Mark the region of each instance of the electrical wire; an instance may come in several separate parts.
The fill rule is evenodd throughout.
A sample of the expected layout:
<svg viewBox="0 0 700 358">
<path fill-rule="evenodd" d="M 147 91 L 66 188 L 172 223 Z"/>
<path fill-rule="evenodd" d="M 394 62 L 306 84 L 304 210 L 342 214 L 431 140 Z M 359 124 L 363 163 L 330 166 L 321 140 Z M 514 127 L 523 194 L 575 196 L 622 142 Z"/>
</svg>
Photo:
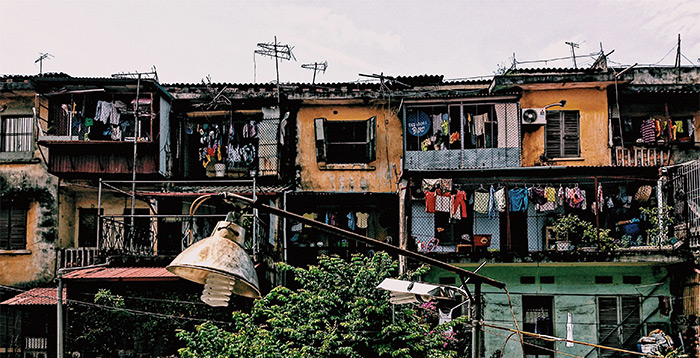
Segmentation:
<svg viewBox="0 0 700 358">
<path fill-rule="evenodd" d="M 583 358 L 583 357 L 576 355 L 559 351 L 552 349 L 528 342 L 525 342 L 526 345 L 535 347 L 539 349 L 563 355 L 579 358 Z M 510 337 L 517 333 L 515 332 L 512 333 L 508 336 L 506 336 L 493 331 L 487 329 L 483 329 L 483 331 L 503 338 L 507 338 L 506 341 Z M 506 346 L 504 342 L 503 348 L 501 352 L 501 358 L 502 356 Z"/>
<path fill-rule="evenodd" d="M 523 352 L 525 351 L 525 349 L 522 331 L 520 329 L 517 318 L 515 314 L 510 294 L 506 287 L 502 287 L 505 292 L 507 296 L 509 305 L 513 319 L 519 338 Z"/>
<path fill-rule="evenodd" d="M 497 329 L 513 332 L 520 332 L 520 334 L 531 336 L 535 338 L 547 341 L 556 342 L 568 342 L 581 345 L 603 349 L 609 350 L 622 353 L 631 354 L 647 357 L 658 357 L 654 355 L 631 351 L 623 349 L 612 347 L 591 343 L 580 341 L 572 340 L 529 332 L 517 330 L 511 328 L 489 324 L 483 324 L 484 326 Z"/>
<path fill-rule="evenodd" d="M 206 322 L 228 325 L 232 325 L 234 323 L 229 322 L 193 317 L 185 317 L 153 312 L 124 308 L 110 306 L 70 299 L 64 297 L 65 302 L 85 306 L 89 306 L 104 309 L 118 311 L 122 311 L 127 313 L 157 317 L 159 318 L 183 321 Z M 9 286 L 0 285 L 0 288 L 13 291 L 24 293 L 26 294 L 29 290 L 25 290 Z M 56 297 L 29 293 L 28 295 L 32 297 L 47 299 L 45 298 L 56 299 Z"/>
</svg>

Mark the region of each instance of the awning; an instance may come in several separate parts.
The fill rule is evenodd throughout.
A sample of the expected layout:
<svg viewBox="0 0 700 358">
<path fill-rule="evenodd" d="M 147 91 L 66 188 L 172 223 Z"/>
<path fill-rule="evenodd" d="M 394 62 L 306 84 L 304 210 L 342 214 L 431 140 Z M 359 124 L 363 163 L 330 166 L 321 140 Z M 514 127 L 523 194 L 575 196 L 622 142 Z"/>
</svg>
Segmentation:
<svg viewBox="0 0 700 358">
<path fill-rule="evenodd" d="M 0 305 L 40 305 L 55 306 L 57 303 L 57 288 L 35 288 L 28 291 L 23 292 L 15 296 L 0 303 Z M 62 300 L 65 305 L 66 302 L 66 293 L 64 287 L 63 292 Z"/>
<path fill-rule="evenodd" d="M 69 280 L 85 280 L 108 281 L 175 281 L 180 279 L 177 276 L 169 272 L 163 267 L 99 267 L 97 268 L 89 268 L 72 271 L 64 275 L 62 279 Z"/>
</svg>

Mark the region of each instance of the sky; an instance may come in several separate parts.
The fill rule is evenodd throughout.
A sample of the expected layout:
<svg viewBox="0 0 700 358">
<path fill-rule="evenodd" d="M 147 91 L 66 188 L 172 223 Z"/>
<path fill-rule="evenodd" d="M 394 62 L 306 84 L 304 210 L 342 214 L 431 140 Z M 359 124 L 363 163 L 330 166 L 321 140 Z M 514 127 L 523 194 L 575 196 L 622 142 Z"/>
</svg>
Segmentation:
<svg viewBox="0 0 700 358">
<path fill-rule="evenodd" d="M 677 36 L 681 34 L 682 65 L 700 65 L 700 0 L 657 1 L 647 0 L 508 1 L 448 0 L 439 1 L 389 0 L 262 1 L 184 0 L 0 0 L 0 74 L 39 74 L 39 64 L 35 62 L 41 52 L 53 55 L 43 63 L 43 72 L 63 72 L 76 77 L 109 77 L 112 73 L 149 71 L 155 66 L 161 83 L 200 83 L 208 76 L 213 83 L 266 83 L 276 80 L 275 60 L 254 54 L 258 43 L 273 42 L 275 35 L 280 43 L 292 46 L 296 61 L 280 61 L 280 82 L 312 82 L 313 71 L 301 68 L 302 64 L 327 61 L 327 70 L 317 75 L 316 82 L 350 82 L 368 79 L 360 74 L 410 75 L 437 74 L 449 79 L 467 79 L 491 75 L 501 66 L 511 66 L 514 54 L 517 62 L 571 57 L 571 48 L 566 42 L 578 43 L 576 63 L 580 67 L 589 66 L 594 60 L 589 54 L 614 51 L 609 57 L 612 65 L 647 64 L 674 65 Z M 517 67 L 573 67 L 572 59 L 521 64 Z"/>
</svg>

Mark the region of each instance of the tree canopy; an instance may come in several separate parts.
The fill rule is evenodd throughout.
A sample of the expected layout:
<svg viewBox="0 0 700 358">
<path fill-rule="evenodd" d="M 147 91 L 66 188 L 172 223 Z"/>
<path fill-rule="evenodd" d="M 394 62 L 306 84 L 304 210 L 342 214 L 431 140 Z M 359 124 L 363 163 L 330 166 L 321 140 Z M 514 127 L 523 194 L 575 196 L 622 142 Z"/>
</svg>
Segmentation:
<svg viewBox="0 0 700 358">
<path fill-rule="evenodd" d="M 434 305 L 425 305 L 421 308 L 409 305 L 392 306 L 389 300 L 389 293 L 375 288 L 382 280 L 395 274 L 397 263 L 388 254 L 381 252 L 370 256 L 355 255 L 347 261 L 337 257 L 320 256 L 318 265 L 307 269 L 278 264 L 283 271 L 292 271 L 299 288 L 293 290 L 285 287 L 277 287 L 254 304 L 250 313 L 233 312 L 233 327 L 226 330 L 211 323 L 200 324 L 194 331 L 180 331 L 178 335 L 187 345 L 178 352 L 184 358 L 221 357 L 454 357 L 464 349 L 459 343 L 464 341 L 452 333 L 444 333 L 449 327 L 458 324 L 460 319 L 436 328 Z M 414 276 L 428 269 L 421 269 Z"/>
</svg>

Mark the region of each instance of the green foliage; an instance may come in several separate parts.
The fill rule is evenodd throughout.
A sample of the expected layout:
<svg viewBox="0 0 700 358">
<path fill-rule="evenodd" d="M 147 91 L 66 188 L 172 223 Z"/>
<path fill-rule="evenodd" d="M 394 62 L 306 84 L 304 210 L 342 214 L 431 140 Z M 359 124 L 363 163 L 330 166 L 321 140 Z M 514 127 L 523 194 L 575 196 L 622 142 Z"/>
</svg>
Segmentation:
<svg viewBox="0 0 700 358">
<path fill-rule="evenodd" d="M 227 320 L 228 314 L 205 305 L 193 294 L 152 292 L 136 291 L 125 291 L 126 296 L 117 295 L 106 289 L 100 289 L 94 296 L 94 304 L 69 304 L 68 320 L 69 324 L 66 333 L 68 351 L 78 351 L 87 356 L 117 357 L 119 351 L 126 352 L 145 353 L 150 356 L 159 356 L 172 355 L 176 353 L 179 343 L 175 335 L 178 329 L 194 329 L 195 324 L 186 318 L 203 318 L 213 320 Z"/>
<path fill-rule="evenodd" d="M 573 214 L 569 214 L 558 219 L 555 224 L 553 230 L 558 237 L 567 238 L 577 247 L 595 247 L 599 250 L 609 250 L 615 248 L 614 240 L 610 235 L 610 229 L 596 229 L 591 222 L 585 221 Z"/>
<path fill-rule="evenodd" d="M 647 231 L 649 241 L 653 243 L 663 243 L 663 241 L 669 239 L 667 235 L 671 230 L 675 222 L 673 215 L 671 215 L 672 207 L 670 206 L 663 206 L 660 213 L 658 207 L 648 208 L 639 208 L 647 218 L 650 224 L 650 227 Z"/>
<path fill-rule="evenodd" d="M 177 334 L 187 345 L 179 351 L 182 358 L 228 357 L 457 357 L 457 350 L 452 348 L 454 338 L 443 335 L 444 327 L 431 327 L 422 317 L 423 312 L 406 305 L 396 306 L 392 320 L 392 306 L 388 299 L 388 292 L 375 288 L 383 279 L 392 276 L 398 264 L 385 253 L 378 253 L 371 257 L 355 255 L 348 261 L 335 257 L 320 256 L 318 266 L 302 269 L 279 263 L 280 270 L 293 272 L 300 287 L 295 290 L 279 286 L 256 302 L 250 314 L 238 312 L 233 314 L 233 331 L 227 331 L 209 323 L 198 326 L 195 331 L 181 331 Z"/>
</svg>

